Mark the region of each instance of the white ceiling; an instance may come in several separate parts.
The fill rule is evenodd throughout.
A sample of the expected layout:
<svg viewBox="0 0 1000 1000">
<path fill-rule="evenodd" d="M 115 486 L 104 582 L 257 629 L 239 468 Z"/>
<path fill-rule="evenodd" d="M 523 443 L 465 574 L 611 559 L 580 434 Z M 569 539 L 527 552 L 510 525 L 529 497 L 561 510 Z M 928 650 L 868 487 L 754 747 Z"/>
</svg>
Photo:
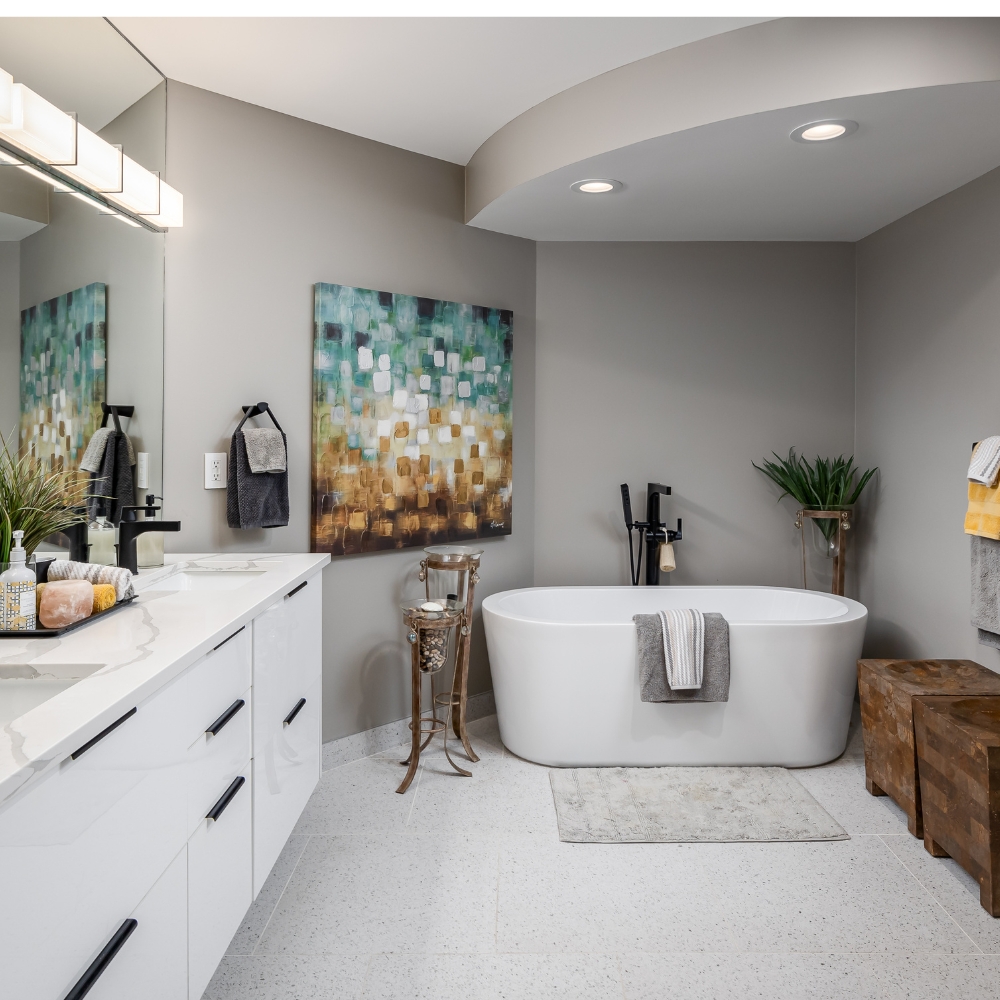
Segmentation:
<svg viewBox="0 0 1000 1000">
<path fill-rule="evenodd" d="M 551 96 L 592 77 L 669 48 L 766 20 L 761 18 L 113 18 L 115 25 L 169 78 L 290 115 L 463 165 L 489 136 L 518 115 Z"/>
<path fill-rule="evenodd" d="M 992 126 L 1000 117 L 1000 81 L 905 90 L 850 98 L 736 118 L 648 140 L 565 167 L 509 190 L 487 206 L 471 223 L 475 226 L 538 240 L 857 240 L 1000 165 L 1000 131 Z M 856 133 L 825 143 L 807 144 L 791 141 L 788 133 L 801 124 L 829 118 L 846 118 L 860 122 Z M 623 191 L 605 196 L 585 196 L 569 190 L 574 180 L 608 176 L 624 183 Z"/>
<path fill-rule="evenodd" d="M 63 18 L 59 17 L 2 17 L 0 21 L 0 67 L 12 74 L 16 82 L 23 83 L 65 112 L 77 112 L 81 124 L 97 132 L 160 83 L 163 79 L 105 19 L 98 17 Z"/>
</svg>

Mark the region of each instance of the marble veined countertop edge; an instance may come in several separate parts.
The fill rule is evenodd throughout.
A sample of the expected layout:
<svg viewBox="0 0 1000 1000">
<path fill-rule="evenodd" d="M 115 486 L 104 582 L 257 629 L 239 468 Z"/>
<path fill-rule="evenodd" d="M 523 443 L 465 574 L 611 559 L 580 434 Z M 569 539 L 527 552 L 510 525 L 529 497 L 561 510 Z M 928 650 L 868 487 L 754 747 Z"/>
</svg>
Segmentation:
<svg viewBox="0 0 1000 1000">
<path fill-rule="evenodd" d="M 137 600 L 104 619 L 54 639 L 0 639 L 0 668 L 13 665 L 31 668 L 39 677 L 84 675 L 80 681 L 0 728 L 0 809 L 20 789 L 32 783 L 138 703 L 145 700 L 299 584 L 317 575 L 330 560 L 329 554 L 299 553 L 213 554 L 167 554 L 164 567 L 140 572 L 136 580 Z M 156 586 L 177 573 L 192 569 L 201 571 L 264 570 L 262 578 L 230 590 L 158 590 Z"/>
</svg>

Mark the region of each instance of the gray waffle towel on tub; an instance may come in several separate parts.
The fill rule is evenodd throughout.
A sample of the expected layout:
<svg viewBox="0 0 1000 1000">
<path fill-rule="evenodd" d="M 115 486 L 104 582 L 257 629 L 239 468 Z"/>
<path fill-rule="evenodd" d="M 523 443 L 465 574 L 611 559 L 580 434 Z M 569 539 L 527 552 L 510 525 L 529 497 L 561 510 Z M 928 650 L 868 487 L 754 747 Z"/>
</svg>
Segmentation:
<svg viewBox="0 0 1000 1000">
<path fill-rule="evenodd" d="M 671 690 L 668 683 L 662 626 L 659 614 L 633 616 L 637 632 L 641 698 L 645 702 L 728 702 L 730 680 L 729 624 L 719 613 L 705 613 L 704 661 L 702 686 L 698 689 Z"/>
<path fill-rule="evenodd" d="M 978 630 L 978 640 L 982 644 L 1000 648 L 1000 542 L 990 538 L 973 535 L 971 539 L 971 589 L 972 595 L 971 622 Z"/>
</svg>

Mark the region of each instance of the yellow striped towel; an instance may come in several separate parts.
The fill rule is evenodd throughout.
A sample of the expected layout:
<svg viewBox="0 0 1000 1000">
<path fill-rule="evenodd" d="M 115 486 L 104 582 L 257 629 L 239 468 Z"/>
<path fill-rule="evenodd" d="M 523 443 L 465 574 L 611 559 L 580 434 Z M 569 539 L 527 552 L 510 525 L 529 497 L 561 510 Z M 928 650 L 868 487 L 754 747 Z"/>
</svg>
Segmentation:
<svg viewBox="0 0 1000 1000">
<path fill-rule="evenodd" d="M 968 486 L 968 507 L 965 519 L 965 533 L 993 539 L 1000 540 L 1000 485 L 996 484 L 989 486 L 969 481 Z"/>
</svg>

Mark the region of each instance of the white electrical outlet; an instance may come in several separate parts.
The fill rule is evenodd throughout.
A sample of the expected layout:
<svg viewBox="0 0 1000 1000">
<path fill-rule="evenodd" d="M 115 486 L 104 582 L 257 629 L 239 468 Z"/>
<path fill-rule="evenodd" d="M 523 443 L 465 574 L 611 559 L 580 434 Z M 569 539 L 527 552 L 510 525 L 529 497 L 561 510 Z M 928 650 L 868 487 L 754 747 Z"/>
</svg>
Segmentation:
<svg viewBox="0 0 1000 1000">
<path fill-rule="evenodd" d="M 225 489 L 227 485 L 227 461 L 228 457 L 226 453 L 205 453 L 205 460 L 204 483 L 205 489 Z"/>
</svg>

